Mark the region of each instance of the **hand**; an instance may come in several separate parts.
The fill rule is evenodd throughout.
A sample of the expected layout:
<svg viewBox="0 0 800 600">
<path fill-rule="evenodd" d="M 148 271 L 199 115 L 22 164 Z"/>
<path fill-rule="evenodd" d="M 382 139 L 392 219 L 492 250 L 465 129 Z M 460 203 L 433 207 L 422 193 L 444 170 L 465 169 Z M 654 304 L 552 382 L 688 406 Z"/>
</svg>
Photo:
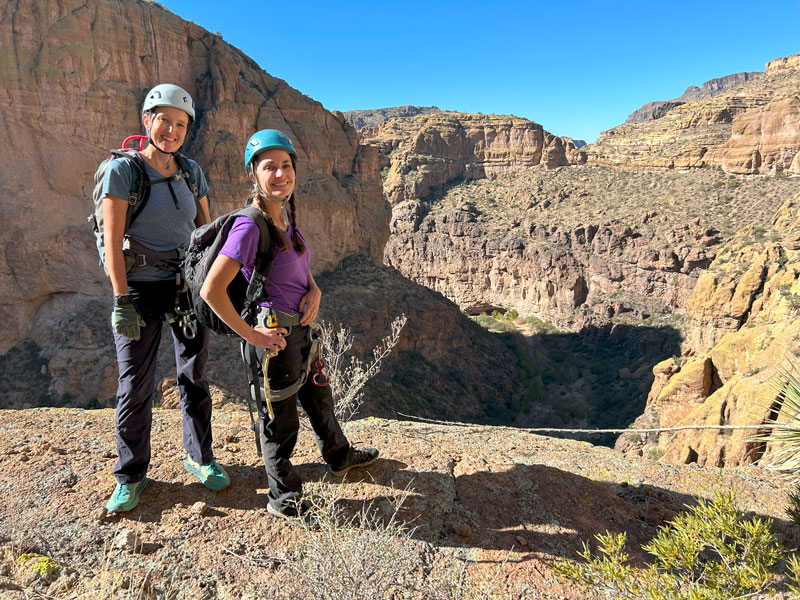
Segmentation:
<svg viewBox="0 0 800 600">
<path fill-rule="evenodd" d="M 113 307 L 111 318 L 112 326 L 115 332 L 134 341 L 139 340 L 141 334 L 140 330 L 146 323 L 138 312 L 133 304 L 125 304 Z"/>
<path fill-rule="evenodd" d="M 299 310 L 303 315 L 299 323 L 304 326 L 313 323 L 317 316 L 321 299 L 321 290 L 316 286 L 309 289 L 308 293 L 303 296 L 299 303 Z"/>
<path fill-rule="evenodd" d="M 248 341 L 251 345 L 273 351 L 278 352 L 286 347 L 286 341 L 283 336 L 288 333 L 286 329 L 282 328 L 267 328 L 260 326 L 256 326 L 251 337 Z"/>
</svg>

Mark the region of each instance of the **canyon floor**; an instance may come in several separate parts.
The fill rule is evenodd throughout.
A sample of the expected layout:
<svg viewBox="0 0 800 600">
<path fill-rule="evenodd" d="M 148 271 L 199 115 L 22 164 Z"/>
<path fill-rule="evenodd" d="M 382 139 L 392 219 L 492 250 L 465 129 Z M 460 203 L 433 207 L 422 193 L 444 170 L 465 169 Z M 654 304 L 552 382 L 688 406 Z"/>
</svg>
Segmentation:
<svg viewBox="0 0 800 600">
<path fill-rule="evenodd" d="M 246 411 L 231 403 L 214 409 L 215 455 L 231 474 L 232 486 L 218 493 L 208 491 L 183 470 L 179 410 L 155 410 L 150 483 L 136 509 L 123 515 L 106 515 L 103 506 L 115 482 L 111 473 L 115 459 L 112 411 L 57 408 L 0 411 L 0 468 L 6 476 L 0 486 L 0 596 L 12 600 L 35 598 L 342 598 L 349 588 L 353 598 L 385 597 L 390 598 L 503 598 L 580 599 L 593 597 L 555 579 L 552 563 L 563 557 L 575 558 L 581 542 L 604 530 L 626 531 L 636 560 L 646 560 L 637 548 L 682 507 L 721 490 L 735 490 L 742 510 L 774 519 L 776 530 L 787 544 L 797 544 L 797 533 L 784 514 L 789 483 L 769 472 L 754 467 L 727 469 L 666 465 L 644 458 L 626 458 L 613 450 L 580 442 L 544 437 L 509 428 L 430 424 L 371 418 L 346 423 L 346 433 L 353 443 L 381 448 L 381 458 L 367 470 L 354 471 L 344 480 L 326 474 L 309 430 L 302 430 L 295 458 L 309 494 L 322 504 L 329 525 L 314 531 L 276 519 L 265 511 L 265 476 L 255 449 Z M 54 561 L 49 577 L 38 576 L 13 558 L 24 552 L 46 556 Z M 354 587 L 348 577 L 363 577 L 361 585 Z M 366 524 L 360 523 L 362 514 L 372 515 Z"/>
</svg>

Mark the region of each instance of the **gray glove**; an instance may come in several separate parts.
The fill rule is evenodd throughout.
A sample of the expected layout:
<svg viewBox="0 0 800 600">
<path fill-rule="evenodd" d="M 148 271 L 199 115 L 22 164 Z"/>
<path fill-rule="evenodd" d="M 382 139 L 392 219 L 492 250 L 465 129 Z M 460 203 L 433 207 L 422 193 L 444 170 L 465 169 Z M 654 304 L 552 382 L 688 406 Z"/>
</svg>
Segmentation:
<svg viewBox="0 0 800 600">
<path fill-rule="evenodd" d="M 111 317 L 112 326 L 115 332 L 128 338 L 135 341 L 140 339 L 140 328 L 145 326 L 145 322 L 132 303 L 130 295 L 115 296 L 115 302 Z"/>
</svg>

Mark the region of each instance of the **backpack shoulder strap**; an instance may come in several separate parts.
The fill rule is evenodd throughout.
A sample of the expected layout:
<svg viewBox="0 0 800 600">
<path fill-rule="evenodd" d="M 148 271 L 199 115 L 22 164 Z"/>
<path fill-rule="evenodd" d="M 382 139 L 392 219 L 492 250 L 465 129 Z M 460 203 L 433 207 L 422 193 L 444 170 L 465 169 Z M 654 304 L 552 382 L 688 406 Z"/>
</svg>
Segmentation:
<svg viewBox="0 0 800 600">
<path fill-rule="evenodd" d="M 173 155 L 183 175 L 186 182 L 196 201 L 199 201 L 199 189 L 195 180 L 193 169 L 187 157 L 182 154 L 178 153 Z"/>
<path fill-rule="evenodd" d="M 237 216 L 246 216 L 255 222 L 259 229 L 259 254 L 264 255 L 271 255 L 273 252 L 273 247 L 272 240 L 266 220 L 261 212 L 257 209 L 250 205 L 248 205 L 236 211 Z"/>
<path fill-rule="evenodd" d="M 199 188 L 194 176 L 194 171 L 187 157 L 182 154 L 178 153 L 173 155 L 175 158 L 184 179 L 195 200 L 197 215 L 202 213 L 200 202 Z"/>
<path fill-rule="evenodd" d="M 122 159 L 128 164 L 131 174 L 128 200 L 128 210 L 126 216 L 125 232 L 130 226 L 143 209 L 149 197 L 149 186 L 150 180 L 146 170 L 145 161 L 137 151 L 128 149 L 111 150 L 111 157 Z"/>
<path fill-rule="evenodd" d="M 246 216 L 255 222 L 259 229 L 259 247 L 252 277 L 247 288 L 245 306 L 249 316 L 250 312 L 254 311 L 257 301 L 267 299 L 264 285 L 269 278 L 274 264 L 274 250 L 272 240 L 266 220 L 261 212 L 249 205 L 233 212 L 231 216 Z"/>
</svg>

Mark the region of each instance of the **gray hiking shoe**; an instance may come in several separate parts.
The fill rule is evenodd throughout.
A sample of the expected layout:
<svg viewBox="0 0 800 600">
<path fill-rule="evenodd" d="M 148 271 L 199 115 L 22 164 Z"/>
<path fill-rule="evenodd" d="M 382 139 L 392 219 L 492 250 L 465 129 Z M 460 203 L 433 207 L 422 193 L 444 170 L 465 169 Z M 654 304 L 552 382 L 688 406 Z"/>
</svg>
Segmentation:
<svg viewBox="0 0 800 600">
<path fill-rule="evenodd" d="M 354 468 L 364 467 L 369 465 L 376 461 L 380 453 L 377 448 L 355 449 L 351 446 L 343 462 L 336 466 L 329 464 L 328 471 L 335 476 L 342 476 Z"/>
<path fill-rule="evenodd" d="M 319 529 L 320 525 L 319 516 L 310 503 L 306 501 L 291 500 L 279 505 L 275 505 L 269 501 L 267 505 L 267 512 L 274 516 L 302 526 L 309 529 Z"/>
</svg>

